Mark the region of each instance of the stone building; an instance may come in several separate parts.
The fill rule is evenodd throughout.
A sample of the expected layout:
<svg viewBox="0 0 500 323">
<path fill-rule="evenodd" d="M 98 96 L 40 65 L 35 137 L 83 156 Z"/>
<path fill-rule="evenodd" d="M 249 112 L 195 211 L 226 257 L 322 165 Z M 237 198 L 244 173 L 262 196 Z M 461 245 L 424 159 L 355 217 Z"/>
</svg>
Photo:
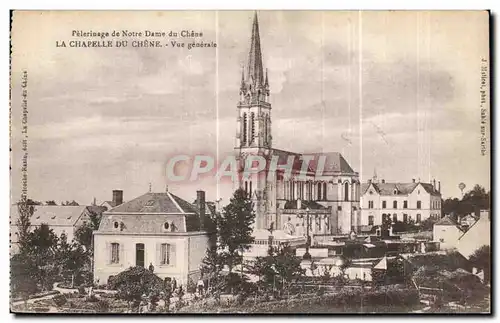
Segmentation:
<svg viewBox="0 0 500 323">
<path fill-rule="evenodd" d="M 94 279 L 106 284 L 109 277 L 117 274 L 131 267 L 138 266 L 148 268 L 153 265 L 155 274 L 162 278 L 174 278 L 181 284 L 187 284 L 190 279 L 196 283 L 200 275 L 200 266 L 209 244 L 209 233 L 204 229 L 210 219 L 205 216 L 206 203 L 204 191 L 197 191 L 196 204 L 190 203 L 167 191 L 163 193 L 147 193 L 104 212 L 99 229 L 94 234 Z"/>
<path fill-rule="evenodd" d="M 257 14 L 255 14 L 250 43 L 250 48 L 246 69 L 242 72 L 239 101 L 236 106 L 238 110 L 235 150 L 236 158 L 240 165 L 240 175 L 235 188 L 242 188 L 250 195 L 255 206 L 256 216 L 255 229 L 267 229 L 272 226 L 276 229 L 281 230 L 290 217 L 292 222 L 304 222 L 298 220 L 291 210 L 289 201 L 296 203 L 299 199 L 305 202 L 315 202 L 321 209 L 321 215 L 327 214 L 326 233 L 349 233 L 359 225 L 359 213 L 360 185 L 358 173 L 353 170 L 343 156 L 337 152 L 304 154 L 276 149 L 272 144 L 272 125 L 270 96 L 271 84 L 266 70 L 264 72 Z M 244 177 L 242 166 L 250 160 L 249 156 L 260 156 L 266 160 L 267 171 Z M 277 162 L 278 167 L 268 173 L 273 159 Z M 284 165 L 291 170 L 288 173 L 279 167 Z"/>
<path fill-rule="evenodd" d="M 438 219 L 441 217 L 441 202 L 440 183 L 436 184 L 435 180 L 431 183 L 424 183 L 413 179 L 412 182 L 397 182 L 389 183 L 384 180 L 378 181 L 371 180 L 361 185 L 361 225 L 366 226 L 382 225 L 384 219 L 390 222 L 398 221 L 419 223 L 431 217 Z"/>
</svg>

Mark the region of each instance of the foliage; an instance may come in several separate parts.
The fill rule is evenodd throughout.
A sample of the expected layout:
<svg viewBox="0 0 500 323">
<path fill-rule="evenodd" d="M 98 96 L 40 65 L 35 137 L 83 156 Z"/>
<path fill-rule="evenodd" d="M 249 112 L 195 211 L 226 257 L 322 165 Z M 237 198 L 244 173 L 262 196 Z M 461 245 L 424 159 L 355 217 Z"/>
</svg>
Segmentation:
<svg viewBox="0 0 500 323">
<path fill-rule="evenodd" d="M 443 270 L 453 271 L 457 269 L 462 268 L 466 270 L 471 270 L 471 265 L 469 261 L 465 258 L 457 251 L 453 251 L 445 254 L 418 254 L 411 257 L 410 261 L 415 269 L 424 266 L 432 267 L 438 270 L 445 269 Z"/>
<path fill-rule="evenodd" d="M 427 218 L 420 223 L 420 230 L 423 231 L 432 231 L 435 223 L 440 220 L 430 217 L 428 218 Z"/>
<path fill-rule="evenodd" d="M 60 307 L 66 304 L 67 303 L 67 299 L 65 295 L 63 294 L 59 294 L 54 297 L 53 300 L 56 305 L 56 306 Z"/>
<path fill-rule="evenodd" d="M 129 302 L 140 302 L 142 295 L 157 294 L 165 290 L 163 280 L 148 270 L 142 267 L 131 267 L 110 279 L 109 284 L 110 288 L 118 290 L 118 297 Z"/>
<path fill-rule="evenodd" d="M 480 299 L 486 295 L 489 291 L 480 281 L 478 277 L 460 268 L 452 271 L 437 268 L 434 266 L 421 266 L 413 275 L 413 279 L 417 285 L 429 288 L 434 288 L 442 290 L 439 295 L 451 300 L 466 302 L 472 299 Z"/>
<path fill-rule="evenodd" d="M 255 220 L 255 214 L 253 210 L 253 206 L 251 201 L 243 189 L 239 189 L 234 192 L 229 204 L 224 207 L 222 215 L 217 217 L 216 222 L 219 248 L 227 251 L 226 262 L 229 268 L 229 272 L 232 272 L 234 265 L 241 262 L 241 252 L 249 249 L 254 240 L 252 233 L 252 226 Z"/>
<path fill-rule="evenodd" d="M 484 282 L 489 284 L 491 275 L 491 258 L 492 260 L 490 246 L 484 245 L 479 248 L 473 253 L 469 259 L 473 266 L 483 270 L 484 274 Z"/>
<path fill-rule="evenodd" d="M 223 278 L 221 274 L 225 264 L 226 260 L 226 255 L 223 251 L 219 251 L 216 246 L 212 246 L 207 249 L 206 254 L 202 262 L 201 268 L 201 275 L 209 277 L 209 288 L 215 293 L 221 293 L 223 286 Z"/>
<path fill-rule="evenodd" d="M 25 202 L 19 202 L 17 205 L 19 217 L 16 224 L 18 231 L 18 241 L 21 254 L 24 253 L 28 246 L 30 238 L 30 234 L 31 218 L 34 213 L 35 209 L 36 208 L 32 205 Z"/>
<path fill-rule="evenodd" d="M 490 196 L 490 192 L 486 192 L 485 188 L 479 185 L 475 185 L 473 189 L 469 191 L 464 194 L 462 199 L 455 198 L 453 199 L 449 198 L 443 201 L 442 210 L 444 214 L 456 214 L 457 216 L 461 216 L 473 213 L 479 216 L 479 210 L 484 209 L 490 209 L 491 205 Z"/>
<path fill-rule="evenodd" d="M 104 299 L 99 299 L 96 303 L 95 308 L 97 312 L 108 312 L 110 308 L 110 304 L 108 300 Z"/>
<path fill-rule="evenodd" d="M 39 288 L 36 281 L 34 273 L 36 272 L 36 266 L 34 262 L 28 257 L 24 253 L 20 253 L 13 256 L 10 261 L 11 269 L 11 279 L 10 284 L 13 296 L 20 296 L 23 300 L 27 300 L 30 295 L 34 294 L 39 291 Z"/>
<path fill-rule="evenodd" d="M 290 284 L 297 281 L 304 274 L 304 270 L 300 267 L 301 259 L 295 255 L 294 251 L 289 245 L 285 245 L 279 248 L 270 247 L 266 257 L 258 257 L 251 268 L 251 272 L 259 277 L 259 286 L 268 291 L 276 292 L 279 297 L 282 293 L 290 288 Z"/>
<path fill-rule="evenodd" d="M 254 302 L 250 301 L 236 307 L 221 308 L 220 305 L 212 304 L 208 304 L 204 307 L 199 305 L 186 307 L 182 312 L 197 313 L 217 312 L 228 313 L 305 313 L 311 311 L 312 307 L 316 313 L 318 308 L 329 310 L 339 309 L 343 312 L 349 312 L 361 310 L 369 306 L 375 307 L 386 306 L 412 306 L 419 303 L 419 297 L 418 292 L 414 289 L 409 289 L 402 286 L 384 286 L 373 290 L 355 289 L 344 289 L 337 293 L 331 294 L 316 295 L 305 297 L 288 298 L 284 300 L 265 302 Z"/>
<path fill-rule="evenodd" d="M 252 202 L 243 190 L 237 189 L 234 193 L 228 205 L 224 207 L 222 213 L 217 213 L 211 222 L 212 228 L 216 235 L 216 239 L 218 243 L 211 244 L 207 250 L 201 266 L 202 275 L 208 276 L 209 282 L 209 288 L 217 298 L 229 285 L 233 293 L 242 286 L 237 285 L 245 280 L 236 280 L 235 276 L 231 275 L 235 266 L 242 263 L 242 252 L 249 249 L 250 245 L 254 240 L 252 233 L 252 225 L 255 219 Z M 223 276 L 222 272 L 226 265 L 229 270 L 229 276 Z"/>
<path fill-rule="evenodd" d="M 25 297 L 40 290 L 51 290 L 55 281 L 60 280 L 62 276 L 68 277 L 68 274 L 77 281 L 82 279 L 84 270 L 90 268 L 90 259 L 84 252 L 82 247 L 77 243 L 67 241 L 67 237 L 63 234 L 59 239 L 51 228 L 46 224 L 42 224 L 38 226 L 31 232 L 31 225 L 30 220 L 35 210 L 35 206 L 29 200 L 18 204 L 19 218 L 17 223 L 19 235 L 19 253 L 13 256 L 11 260 L 12 283 L 11 285 L 13 294 Z"/>
<path fill-rule="evenodd" d="M 79 204 L 74 200 L 73 200 L 70 202 L 71 201 L 61 202 L 61 206 L 79 206 Z"/>
<path fill-rule="evenodd" d="M 76 229 L 75 234 L 75 240 L 80 244 L 86 248 L 84 249 L 91 253 L 93 252 L 92 248 L 93 238 L 93 231 L 98 230 L 102 216 L 101 216 L 94 212 L 90 211 L 89 217 L 90 221 L 89 222 L 85 222 Z"/>
<path fill-rule="evenodd" d="M 57 203 L 53 200 L 49 200 L 45 202 L 45 205 L 52 206 L 57 206 Z"/>
</svg>

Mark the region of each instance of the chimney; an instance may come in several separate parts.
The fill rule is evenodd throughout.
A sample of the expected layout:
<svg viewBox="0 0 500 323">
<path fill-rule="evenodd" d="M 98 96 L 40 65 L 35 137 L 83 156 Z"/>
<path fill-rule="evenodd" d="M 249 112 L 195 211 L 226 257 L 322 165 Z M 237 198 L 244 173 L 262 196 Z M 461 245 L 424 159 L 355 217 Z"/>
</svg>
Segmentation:
<svg viewBox="0 0 500 323">
<path fill-rule="evenodd" d="M 434 190 L 437 190 L 436 184 L 436 180 L 434 178 L 432 183 Z"/>
<path fill-rule="evenodd" d="M 115 206 L 119 205 L 123 203 L 123 191 L 121 190 L 113 190 L 113 197 L 112 201 L 114 205 Z"/>
<path fill-rule="evenodd" d="M 385 184 L 383 183 L 385 183 L 385 179 L 381 179 L 381 183 Z"/>
<path fill-rule="evenodd" d="M 441 193 L 440 186 L 440 181 L 438 181 L 437 191 L 440 193 Z"/>
<path fill-rule="evenodd" d="M 414 177 L 412 180 L 413 183 L 416 183 L 416 181 Z"/>
<path fill-rule="evenodd" d="M 196 201 L 198 210 L 199 210 L 200 225 L 200 231 L 203 231 L 205 228 L 205 191 L 199 190 L 197 192 L 197 197 Z"/>
<path fill-rule="evenodd" d="M 480 210 L 480 214 L 479 219 L 482 220 L 489 220 L 489 210 Z"/>
</svg>

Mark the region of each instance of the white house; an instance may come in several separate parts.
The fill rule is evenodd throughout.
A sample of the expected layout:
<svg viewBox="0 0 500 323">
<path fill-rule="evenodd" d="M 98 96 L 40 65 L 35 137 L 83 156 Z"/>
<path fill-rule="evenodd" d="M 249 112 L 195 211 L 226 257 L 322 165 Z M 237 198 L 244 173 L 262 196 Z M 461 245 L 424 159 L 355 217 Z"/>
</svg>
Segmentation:
<svg viewBox="0 0 500 323">
<path fill-rule="evenodd" d="M 368 226 L 381 225 L 384 219 L 392 221 L 412 221 L 419 223 L 430 217 L 437 218 L 441 217 L 441 203 L 440 182 L 437 187 L 434 180 L 432 184 L 419 182 L 414 180 L 410 183 L 389 183 L 382 180 L 378 182 L 370 180 L 361 186 L 361 226 Z"/>
<path fill-rule="evenodd" d="M 195 283 L 200 277 L 200 267 L 209 243 L 209 234 L 204 229 L 206 221 L 205 214 L 205 192 L 197 191 L 197 205 L 192 204 L 168 192 L 160 193 L 147 193 L 113 208 L 103 214 L 99 230 L 94 233 L 94 279 L 102 283 L 106 283 L 109 277 L 117 274 L 133 266 L 139 266 L 147 268 L 153 265 L 155 274 L 162 278 L 175 278 L 178 283 L 186 285 L 190 279 Z"/>
<path fill-rule="evenodd" d="M 458 250 L 464 257 L 469 258 L 476 250 L 485 245 L 490 246 L 491 223 L 489 217 L 489 210 L 481 210 L 479 218 L 469 229 L 458 238 Z"/>
<path fill-rule="evenodd" d="M 459 238 L 465 233 L 460 229 L 459 225 L 449 216 L 451 215 L 447 215 L 434 224 L 433 229 L 433 240 L 439 242 L 441 250 L 453 249 L 457 248 Z"/>
</svg>

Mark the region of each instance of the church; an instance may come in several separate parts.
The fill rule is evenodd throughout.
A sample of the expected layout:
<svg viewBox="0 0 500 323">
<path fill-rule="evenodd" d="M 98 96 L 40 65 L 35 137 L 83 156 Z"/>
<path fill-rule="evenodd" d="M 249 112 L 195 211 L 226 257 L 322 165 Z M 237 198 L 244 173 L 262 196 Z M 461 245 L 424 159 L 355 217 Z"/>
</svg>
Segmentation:
<svg viewBox="0 0 500 323">
<path fill-rule="evenodd" d="M 235 153 L 239 166 L 239 175 L 234 187 L 244 189 L 251 198 L 254 204 L 256 215 L 254 234 L 257 240 L 268 236 L 269 232 L 278 231 L 275 235 L 304 236 L 308 229 L 311 234 L 321 235 L 346 234 L 357 231 L 361 224 L 360 217 L 360 184 L 358 172 L 354 171 L 342 155 L 337 152 L 319 152 L 307 155 L 283 150 L 273 147 L 272 123 L 270 96 L 271 86 L 267 71 L 263 66 L 258 17 L 256 12 L 253 21 L 249 53 L 245 68 L 242 72 L 237 108 L 238 112 L 235 147 Z M 243 166 L 247 156 L 262 156 L 270 164 L 271 159 L 278 159 L 278 165 L 287 165 L 292 171 L 286 173 L 280 169 L 271 172 L 259 173 L 243 177 Z M 321 178 L 317 176 L 316 168 L 320 167 L 319 159 L 323 159 Z"/>
</svg>

